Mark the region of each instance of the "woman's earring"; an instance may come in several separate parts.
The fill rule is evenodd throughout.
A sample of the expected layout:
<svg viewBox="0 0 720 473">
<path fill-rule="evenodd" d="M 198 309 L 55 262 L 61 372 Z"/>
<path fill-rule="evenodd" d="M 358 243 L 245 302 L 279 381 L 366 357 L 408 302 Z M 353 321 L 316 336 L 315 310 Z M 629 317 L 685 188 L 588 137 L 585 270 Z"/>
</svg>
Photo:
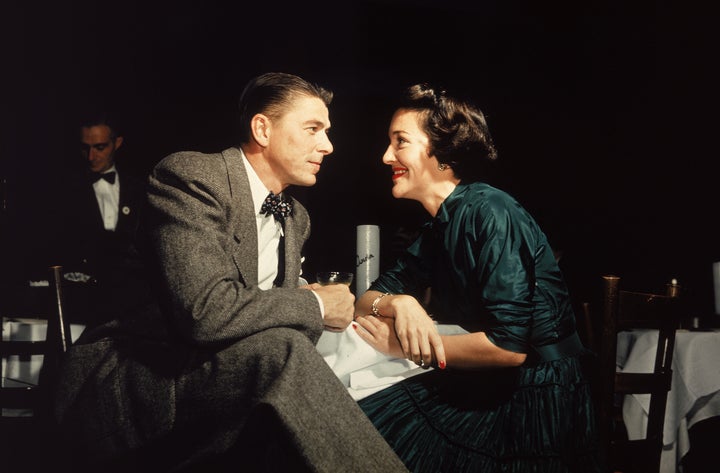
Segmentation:
<svg viewBox="0 0 720 473">
<path fill-rule="evenodd" d="M 444 171 L 450 167 L 445 163 L 439 163 L 438 168 L 439 171 Z"/>
</svg>

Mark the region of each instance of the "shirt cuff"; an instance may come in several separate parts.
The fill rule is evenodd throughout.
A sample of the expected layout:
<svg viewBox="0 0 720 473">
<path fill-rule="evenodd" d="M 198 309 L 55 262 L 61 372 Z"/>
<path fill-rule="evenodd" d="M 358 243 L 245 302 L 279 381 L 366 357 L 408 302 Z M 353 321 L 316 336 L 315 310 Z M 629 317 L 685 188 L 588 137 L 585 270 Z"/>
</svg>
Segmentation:
<svg viewBox="0 0 720 473">
<path fill-rule="evenodd" d="M 325 315 L 324 306 L 323 302 L 320 296 L 313 290 L 311 290 L 311 291 L 315 296 L 317 300 L 320 307 L 321 315 L 324 320 Z"/>
</svg>

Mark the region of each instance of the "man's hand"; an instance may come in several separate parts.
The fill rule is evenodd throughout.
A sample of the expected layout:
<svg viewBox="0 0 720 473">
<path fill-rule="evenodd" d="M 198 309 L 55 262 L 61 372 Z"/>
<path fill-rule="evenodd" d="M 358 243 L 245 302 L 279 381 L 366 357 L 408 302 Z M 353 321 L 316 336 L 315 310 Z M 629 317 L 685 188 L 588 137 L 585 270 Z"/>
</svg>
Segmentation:
<svg viewBox="0 0 720 473">
<path fill-rule="evenodd" d="M 350 291 L 349 286 L 342 284 L 322 285 L 314 283 L 306 287 L 315 291 L 323 302 L 325 314 L 324 315 L 324 323 L 327 330 L 336 331 L 344 331 L 353 320 L 355 296 Z"/>
</svg>

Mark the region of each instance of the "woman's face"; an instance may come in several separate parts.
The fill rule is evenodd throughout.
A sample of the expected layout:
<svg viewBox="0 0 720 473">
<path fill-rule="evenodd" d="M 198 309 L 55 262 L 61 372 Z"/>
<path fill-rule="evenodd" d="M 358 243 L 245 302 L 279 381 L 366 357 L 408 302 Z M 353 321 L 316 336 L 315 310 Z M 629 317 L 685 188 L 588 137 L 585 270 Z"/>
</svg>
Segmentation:
<svg viewBox="0 0 720 473">
<path fill-rule="evenodd" d="M 429 137 L 420 127 L 421 113 L 413 110 L 399 109 L 393 114 L 388 131 L 390 143 L 383 156 L 383 162 L 392 167 L 392 175 L 393 183 L 392 193 L 395 198 L 404 198 L 422 201 L 429 185 L 439 178 L 437 171 L 438 162 L 436 158 L 428 155 Z"/>
</svg>

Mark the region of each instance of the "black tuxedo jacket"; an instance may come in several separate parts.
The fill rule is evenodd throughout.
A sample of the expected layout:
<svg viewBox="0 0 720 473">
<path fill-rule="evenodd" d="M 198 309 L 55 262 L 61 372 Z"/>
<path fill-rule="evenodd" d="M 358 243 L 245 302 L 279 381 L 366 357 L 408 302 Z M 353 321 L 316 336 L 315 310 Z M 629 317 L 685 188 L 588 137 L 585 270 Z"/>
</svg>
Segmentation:
<svg viewBox="0 0 720 473">
<path fill-rule="evenodd" d="M 58 192 L 55 230 L 49 264 L 62 264 L 66 273 L 79 272 L 91 277 L 89 284 L 91 296 L 78 305 L 71 313 L 76 320 L 92 325 L 124 315 L 151 301 L 152 295 L 143 227 L 146 197 L 146 181 L 117 169 L 120 189 L 117 227 L 114 231 L 105 231 L 102 217 L 92 183 L 87 174 L 67 179 L 65 187 Z"/>
</svg>

